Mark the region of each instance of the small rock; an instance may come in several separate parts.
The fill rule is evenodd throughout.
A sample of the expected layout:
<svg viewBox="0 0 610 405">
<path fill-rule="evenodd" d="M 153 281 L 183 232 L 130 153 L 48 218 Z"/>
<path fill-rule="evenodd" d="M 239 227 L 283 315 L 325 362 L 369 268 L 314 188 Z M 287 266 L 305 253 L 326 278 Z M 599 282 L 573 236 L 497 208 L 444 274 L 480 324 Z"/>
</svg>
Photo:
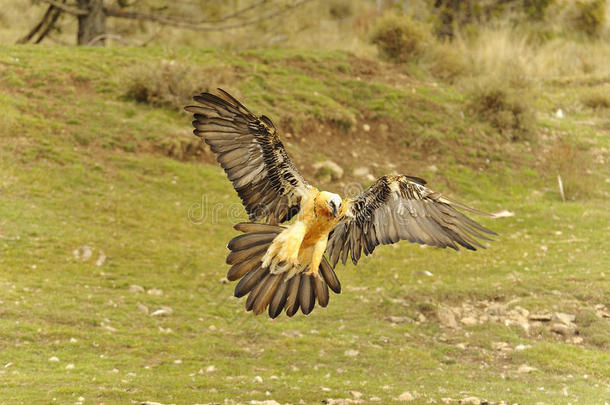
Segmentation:
<svg viewBox="0 0 610 405">
<path fill-rule="evenodd" d="M 216 367 L 213 365 L 211 365 L 207 367 L 206 368 L 205 372 L 210 373 L 216 371 Z"/>
<path fill-rule="evenodd" d="M 557 109 L 555 113 L 555 116 L 559 119 L 560 119 L 564 118 L 564 114 L 562 110 L 563 109 Z"/>
<path fill-rule="evenodd" d="M 182 360 L 181 359 L 177 359 L 172 363 L 177 364 L 182 364 Z"/>
<path fill-rule="evenodd" d="M 551 321 L 553 317 L 550 313 L 535 313 L 528 316 L 529 320 L 534 321 L 546 322 Z"/>
<path fill-rule="evenodd" d="M 410 318 L 405 316 L 389 316 L 388 319 L 390 322 L 395 323 L 410 323 L 414 321 Z"/>
<path fill-rule="evenodd" d="M 493 350 L 502 351 L 506 352 L 511 350 L 510 345 L 506 342 L 493 342 L 492 345 Z"/>
<path fill-rule="evenodd" d="M 566 325 L 562 323 L 553 323 L 550 329 L 551 331 L 561 335 L 566 336 L 572 335 L 576 333 L 576 329 L 575 325 Z"/>
<path fill-rule="evenodd" d="M 399 401 L 404 401 L 406 402 L 413 401 L 415 398 L 410 392 L 406 391 L 402 393 L 398 398 Z"/>
<path fill-rule="evenodd" d="M 146 314 L 150 313 L 149 312 L 149 310 L 147 306 L 140 303 L 138 303 L 137 306 L 138 310 Z"/>
<path fill-rule="evenodd" d="M 69 365 L 68 363 L 65 367 L 65 369 L 70 370 L 75 368 L 75 365 L 71 363 Z"/>
<path fill-rule="evenodd" d="M 457 402 L 460 404 L 479 405 L 481 404 L 481 400 L 477 397 L 471 396 L 472 397 L 467 397 L 462 399 Z"/>
<path fill-rule="evenodd" d="M 610 312 L 609 312 L 602 310 L 597 310 L 595 315 L 601 318 L 610 318 Z"/>
<path fill-rule="evenodd" d="M 438 168 L 437 166 L 433 164 L 428 166 L 428 170 L 434 173 L 438 172 Z"/>
<path fill-rule="evenodd" d="M 337 180 L 343 178 L 344 171 L 338 164 L 329 160 L 320 162 L 314 163 L 313 168 L 315 170 L 316 176 L 322 176 L 329 173 L 332 180 Z"/>
<path fill-rule="evenodd" d="M 473 317 L 465 317 L 460 320 L 460 322 L 463 324 L 467 326 L 472 326 L 477 324 L 479 322 Z"/>
<path fill-rule="evenodd" d="M 145 292 L 145 289 L 141 286 L 133 284 L 129 286 L 129 292 L 134 293 L 141 293 Z"/>
<path fill-rule="evenodd" d="M 101 322 L 101 327 L 108 331 L 112 332 L 116 332 L 118 330 L 105 322 Z"/>
<path fill-rule="evenodd" d="M 351 395 L 356 399 L 357 399 L 361 398 L 363 394 L 361 392 L 357 391 L 350 391 L 350 395 Z"/>
<path fill-rule="evenodd" d="M 576 318 L 575 315 L 558 312 L 554 314 L 553 319 L 554 321 L 558 321 L 566 325 L 570 325 L 574 322 Z"/>
<path fill-rule="evenodd" d="M 51 362 L 59 362 L 59 358 L 55 356 L 53 356 L 49 358 L 48 361 Z"/>
<path fill-rule="evenodd" d="M 354 357 L 358 356 L 359 352 L 358 350 L 350 349 L 349 349 L 344 352 L 344 354 L 345 356 Z"/>
<path fill-rule="evenodd" d="M 475 397 L 465 397 L 467 398 L 463 398 L 458 401 L 459 404 L 480 405 L 481 404 L 481 400 L 479 398 Z"/>
<path fill-rule="evenodd" d="M 525 350 L 532 347 L 530 346 L 532 345 L 526 345 L 520 344 L 515 347 L 515 351 L 521 351 Z"/>
<path fill-rule="evenodd" d="M 524 364 L 517 369 L 517 372 L 522 373 L 531 373 L 532 371 L 536 371 L 537 369 L 528 365 Z"/>
<path fill-rule="evenodd" d="M 251 400 L 249 403 L 249 404 L 254 405 L 281 405 L 280 403 L 274 400 L 265 400 L 261 401 L 257 400 Z"/>
<path fill-rule="evenodd" d="M 154 288 L 153 289 L 149 289 L 147 292 L 148 295 L 156 296 L 160 296 L 163 295 L 163 290 Z"/>
<path fill-rule="evenodd" d="M 169 307 L 165 306 L 164 306 L 159 309 L 151 313 L 151 316 L 165 316 L 170 315 L 173 313 L 173 309 Z"/>
<path fill-rule="evenodd" d="M 354 169 L 353 174 L 354 176 L 359 177 L 363 177 L 363 178 L 368 176 L 371 174 L 368 168 L 366 167 L 357 167 L 359 168 Z"/>
<path fill-rule="evenodd" d="M 362 127 L 365 132 L 369 132 L 371 128 L 370 129 L 370 125 L 366 124 L 363 124 L 363 127 Z"/>
<path fill-rule="evenodd" d="M 373 396 L 369 398 L 369 401 L 374 402 L 380 402 L 381 400 L 382 399 L 376 396 Z"/>
<path fill-rule="evenodd" d="M 92 255 L 92 249 L 89 245 L 85 245 L 80 248 L 73 251 L 73 255 L 77 260 L 86 261 L 90 259 Z"/>
<path fill-rule="evenodd" d="M 449 308 L 445 307 L 440 307 L 437 311 L 437 316 L 441 324 L 447 327 L 452 328 L 456 328 L 458 327 L 456 319 L 454 314 Z"/>
<path fill-rule="evenodd" d="M 104 264 L 106 260 L 106 255 L 103 253 L 105 252 L 100 251 L 98 258 L 96 261 L 95 265 L 99 267 L 100 267 Z"/>
<path fill-rule="evenodd" d="M 78 340 L 76 338 L 72 337 L 69 339 L 70 344 L 71 343 L 77 343 Z"/>
<path fill-rule="evenodd" d="M 263 383 L 263 378 L 260 376 L 255 376 L 253 380 L 254 382 L 259 383 Z"/>
<path fill-rule="evenodd" d="M 572 343 L 577 344 L 582 344 L 584 340 L 582 337 L 578 336 L 577 336 L 572 339 Z"/>
<path fill-rule="evenodd" d="M 515 213 L 505 209 L 494 213 L 492 213 L 493 217 L 498 218 L 511 217 L 515 216 Z"/>
</svg>

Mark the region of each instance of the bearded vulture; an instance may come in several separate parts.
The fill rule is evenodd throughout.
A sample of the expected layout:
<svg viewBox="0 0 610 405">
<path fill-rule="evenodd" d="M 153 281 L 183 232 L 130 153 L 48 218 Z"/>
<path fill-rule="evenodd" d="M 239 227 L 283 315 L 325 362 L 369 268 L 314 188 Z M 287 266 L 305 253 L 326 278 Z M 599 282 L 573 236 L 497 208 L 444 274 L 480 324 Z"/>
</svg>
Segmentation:
<svg viewBox="0 0 610 405">
<path fill-rule="evenodd" d="M 200 104 L 184 108 L 194 115 L 194 133 L 208 144 L 240 197 L 251 222 L 237 224 L 234 228 L 243 233 L 228 242 L 228 281 L 239 281 L 233 294 L 237 297 L 248 295 L 245 308 L 257 315 L 268 309 L 269 316 L 274 319 L 284 310 L 290 318 L 300 309 L 306 315 L 312 311 L 316 303 L 325 308 L 329 301 L 329 289 L 336 293 L 341 293 L 341 286 L 334 270 L 339 260 L 345 264 L 349 257 L 355 265 L 363 255 L 370 255 L 378 245 L 395 243 L 401 240 L 443 248 L 449 247 L 456 250 L 461 246 L 470 250 L 483 247 L 477 239 L 490 240 L 486 235 L 496 234 L 464 215 L 459 210 L 487 216 L 491 216 L 448 198 L 428 188 L 421 178 L 405 175 L 384 175 L 356 197 L 343 198 L 336 194 L 320 190 L 309 184 L 297 170 L 287 154 L 273 122 L 266 116 L 257 117 L 227 92 L 219 89 L 219 95 L 203 93 L 193 99 Z"/>
</svg>

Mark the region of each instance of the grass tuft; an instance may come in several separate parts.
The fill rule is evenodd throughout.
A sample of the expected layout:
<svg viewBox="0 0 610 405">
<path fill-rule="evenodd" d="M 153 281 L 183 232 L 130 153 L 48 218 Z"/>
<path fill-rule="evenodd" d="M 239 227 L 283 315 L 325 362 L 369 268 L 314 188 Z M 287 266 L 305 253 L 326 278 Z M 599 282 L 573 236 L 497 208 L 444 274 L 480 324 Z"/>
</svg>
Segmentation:
<svg viewBox="0 0 610 405">
<path fill-rule="evenodd" d="M 407 16 L 399 16 L 392 14 L 387 14 L 379 19 L 373 28 L 371 38 L 371 42 L 377 46 L 380 53 L 386 59 L 396 62 L 407 62 L 416 60 L 425 53 L 426 49 L 434 39 L 431 34 L 429 29 L 426 25 Z"/>
<path fill-rule="evenodd" d="M 159 107 L 166 107 L 179 110 L 191 102 L 193 95 L 206 91 L 212 90 L 224 83 L 229 83 L 233 77 L 232 70 L 219 68 L 203 70 L 195 66 L 173 60 L 164 60 L 157 64 L 142 64 L 131 67 L 124 72 L 125 80 L 126 96 L 136 101 Z"/>
<path fill-rule="evenodd" d="M 493 127 L 497 129 L 508 139 L 512 141 L 517 141 L 532 140 L 534 132 L 535 116 L 529 103 L 527 95 L 522 91 L 518 91 L 498 79 L 493 79 L 477 83 L 471 93 L 470 100 L 468 107 L 471 112 L 481 120 L 489 122 Z"/>
<path fill-rule="evenodd" d="M 581 102 L 586 106 L 595 109 L 605 109 L 610 108 L 610 89 L 602 89 L 596 88 L 584 93 L 581 97 Z"/>
</svg>

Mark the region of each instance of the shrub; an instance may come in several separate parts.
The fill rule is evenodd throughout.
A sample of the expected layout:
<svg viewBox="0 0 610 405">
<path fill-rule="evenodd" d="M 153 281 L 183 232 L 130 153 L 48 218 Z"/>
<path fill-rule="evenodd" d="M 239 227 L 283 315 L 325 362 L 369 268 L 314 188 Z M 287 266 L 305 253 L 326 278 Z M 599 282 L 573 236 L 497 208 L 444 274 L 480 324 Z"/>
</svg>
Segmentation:
<svg viewBox="0 0 610 405">
<path fill-rule="evenodd" d="M 594 0 L 592 1 L 577 1 L 576 4 L 575 28 L 591 37 L 599 35 L 605 23 L 606 11 L 606 0 Z"/>
<path fill-rule="evenodd" d="M 584 94 L 581 98 L 582 103 L 586 106 L 595 109 L 599 109 L 610 108 L 610 89 L 596 89 Z"/>
<path fill-rule="evenodd" d="M 436 43 L 432 46 L 430 48 L 425 57 L 425 63 L 431 74 L 438 78 L 449 82 L 453 82 L 457 78 L 466 72 L 466 60 L 463 49 L 457 47 L 455 43 L 449 43 L 443 42 L 441 43 Z"/>
<path fill-rule="evenodd" d="M 126 96 L 139 102 L 146 103 L 160 107 L 167 107 L 179 110 L 191 102 L 194 95 L 204 91 L 208 91 L 230 81 L 231 70 L 218 68 L 203 70 L 199 68 L 172 60 L 164 60 L 159 64 L 151 65 L 147 64 L 137 65 L 128 69 L 125 74 L 125 80 Z"/>
<path fill-rule="evenodd" d="M 566 200 L 574 200 L 588 197 L 595 192 L 597 185 L 591 174 L 591 163 L 593 160 L 590 154 L 570 141 L 566 136 L 556 138 L 552 145 L 542 154 L 543 172 L 549 177 L 548 181 L 552 184 L 557 184 L 558 180 L 557 176 L 560 176 L 564 193 Z"/>
<path fill-rule="evenodd" d="M 485 81 L 476 85 L 474 90 L 472 91 L 468 108 L 472 113 L 480 119 L 488 122 L 511 141 L 517 141 L 532 140 L 533 131 L 535 120 L 534 114 L 529 104 L 528 98 L 525 90 L 518 91 L 508 86 L 508 84 L 498 79 Z"/>
<path fill-rule="evenodd" d="M 378 19 L 372 31 L 371 42 L 376 45 L 381 55 L 387 59 L 397 62 L 405 62 L 416 60 L 422 55 L 433 40 L 433 38 L 427 26 L 407 16 L 397 16 L 393 14 L 388 14 Z"/>
<path fill-rule="evenodd" d="M 329 12 L 330 16 L 334 19 L 344 19 L 349 17 L 353 15 L 352 3 L 348 0 L 333 0 L 329 2 Z"/>
</svg>

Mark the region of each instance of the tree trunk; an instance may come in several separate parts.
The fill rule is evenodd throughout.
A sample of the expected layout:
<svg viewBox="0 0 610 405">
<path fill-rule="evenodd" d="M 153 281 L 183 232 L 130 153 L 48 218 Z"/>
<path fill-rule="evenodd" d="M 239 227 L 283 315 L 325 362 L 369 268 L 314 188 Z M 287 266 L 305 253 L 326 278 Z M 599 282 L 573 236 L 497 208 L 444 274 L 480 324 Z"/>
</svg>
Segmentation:
<svg viewBox="0 0 610 405">
<path fill-rule="evenodd" d="M 103 8 L 103 0 L 78 0 L 79 8 L 86 10 L 90 13 L 78 17 L 78 28 L 77 41 L 78 45 L 85 45 L 104 46 L 105 41 L 102 36 L 106 34 L 105 15 Z M 99 39 L 92 43 L 92 41 L 97 38 Z"/>
</svg>

